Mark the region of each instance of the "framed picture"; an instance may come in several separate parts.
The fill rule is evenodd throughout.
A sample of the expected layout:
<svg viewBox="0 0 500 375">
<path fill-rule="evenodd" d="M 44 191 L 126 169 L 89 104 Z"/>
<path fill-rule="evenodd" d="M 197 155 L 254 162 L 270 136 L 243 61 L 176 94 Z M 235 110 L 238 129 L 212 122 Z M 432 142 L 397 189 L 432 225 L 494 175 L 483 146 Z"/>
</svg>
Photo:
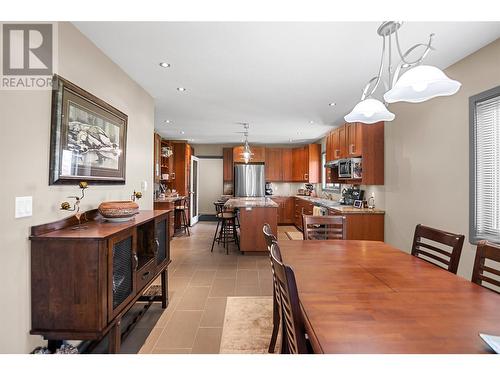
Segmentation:
<svg viewBox="0 0 500 375">
<path fill-rule="evenodd" d="M 356 208 L 363 208 L 363 200 L 355 200 L 353 206 Z"/>
<path fill-rule="evenodd" d="M 87 181 L 92 183 L 115 184 L 125 184 L 127 127 L 128 116 L 95 96 L 59 76 L 55 75 L 53 79 L 51 129 L 50 164 L 49 185 L 69 183 L 73 184 L 78 181 Z"/>
</svg>

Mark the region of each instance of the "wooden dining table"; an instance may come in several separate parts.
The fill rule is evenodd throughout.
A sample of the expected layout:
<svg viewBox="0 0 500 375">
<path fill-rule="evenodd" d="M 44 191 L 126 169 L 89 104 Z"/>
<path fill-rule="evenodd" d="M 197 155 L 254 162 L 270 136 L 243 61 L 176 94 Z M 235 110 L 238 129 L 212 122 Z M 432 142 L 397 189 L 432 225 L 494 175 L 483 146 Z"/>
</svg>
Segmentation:
<svg viewBox="0 0 500 375">
<path fill-rule="evenodd" d="M 294 269 L 305 328 L 315 353 L 492 353 L 491 349 L 479 338 L 479 333 L 483 333 L 500 336 L 500 294 L 495 293 L 447 271 L 382 242 L 370 241 L 325 240 L 321 241 L 279 241 L 284 262 Z"/>
</svg>

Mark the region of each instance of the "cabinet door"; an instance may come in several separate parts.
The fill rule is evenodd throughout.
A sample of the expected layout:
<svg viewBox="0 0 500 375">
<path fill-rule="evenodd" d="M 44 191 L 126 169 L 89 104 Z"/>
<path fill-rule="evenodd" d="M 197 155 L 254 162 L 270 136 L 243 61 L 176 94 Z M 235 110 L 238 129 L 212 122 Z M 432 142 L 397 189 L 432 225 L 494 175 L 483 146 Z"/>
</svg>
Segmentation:
<svg viewBox="0 0 500 375">
<path fill-rule="evenodd" d="M 307 162 L 306 164 L 307 168 L 306 172 L 305 181 L 311 183 L 317 183 L 321 182 L 321 144 L 311 144 L 306 147 Z"/>
<path fill-rule="evenodd" d="M 169 239 L 170 239 L 169 232 L 169 224 L 168 215 L 165 215 L 155 220 L 155 237 L 154 239 L 156 247 L 156 251 L 155 253 L 157 266 L 161 267 L 165 264 L 170 260 L 170 256 Z"/>
<path fill-rule="evenodd" d="M 332 136 L 333 132 L 331 132 L 327 135 L 326 140 L 326 147 L 325 151 L 326 155 L 325 156 L 327 162 L 333 160 L 333 153 Z"/>
<path fill-rule="evenodd" d="M 286 224 L 290 224 L 294 222 L 294 198 L 287 198 L 284 203 L 284 212 L 285 220 L 284 218 Z"/>
<path fill-rule="evenodd" d="M 131 300 L 134 296 L 136 291 L 136 274 L 138 262 L 136 247 L 137 238 L 136 233 L 136 229 L 134 228 L 118 235 L 110 239 L 108 245 L 108 321 L 111 321 Z"/>
<path fill-rule="evenodd" d="M 302 149 L 300 148 L 294 148 L 292 151 L 292 180 L 296 182 L 301 182 L 302 180 Z"/>
<path fill-rule="evenodd" d="M 223 148 L 223 181 L 225 182 L 229 182 L 233 180 L 233 149 L 231 148 Z"/>
<path fill-rule="evenodd" d="M 158 183 L 160 181 L 161 175 L 161 164 L 160 166 L 161 160 L 161 136 L 156 133 L 154 133 L 154 161 L 153 165 L 154 169 L 154 181 Z"/>
<path fill-rule="evenodd" d="M 274 182 L 278 181 L 282 181 L 282 153 L 280 148 L 265 148 L 265 167 L 266 181 L 270 181 Z"/>
<path fill-rule="evenodd" d="M 251 162 L 265 163 L 266 159 L 265 158 L 265 148 L 263 147 L 259 147 L 251 146 L 250 148 L 253 154 L 251 160 Z"/>
<path fill-rule="evenodd" d="M 346 124 L 347 130 L 347 151 L 349 157 L 358 157 L 362 156 L 362 131 L 363 127 L 361 123 L 350 123 Z"/>
<path fill-rule="evenodd" d="M 347 158 L 348 156 L 348 150 L 347 141 L 348 143 L 347 136 L 347 127 L 344 125 L 338 129 L 340 155 L 340 158 Z"/>
<path fill-rule="evenodd" d="M 330 160 L 337 160 L 341 158 L 340 139 L 340 129 L 335 129 L 332 133 L 331 146 L 332 144 L 332 159 Z"/>
<path fill-rule="evenodd" d="M 293 181 L 293 174 L 292 149 L 284 148 L 282 150 L 281 148 L 282 164 L 282 181 L 287 182 Z"/>
</svg>

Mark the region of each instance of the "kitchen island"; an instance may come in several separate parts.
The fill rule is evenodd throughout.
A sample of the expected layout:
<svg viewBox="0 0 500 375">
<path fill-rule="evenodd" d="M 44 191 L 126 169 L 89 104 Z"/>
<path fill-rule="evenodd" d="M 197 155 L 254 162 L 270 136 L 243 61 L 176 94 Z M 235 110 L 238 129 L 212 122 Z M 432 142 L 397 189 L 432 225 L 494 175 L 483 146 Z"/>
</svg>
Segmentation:
<svg viewBox="0 0 500 375">
<path fill-rule="evenodd" d="M 267 247 L 262 229 L 264 224 L 268 223 L 272 229 L 273 233 L 277 234 L 277 226 L 278 204 L 269 198 L 264 197 L 250 198 L 232 198 L 227 201 L 224 206 L 227 209 L 237 209 L 239 213 L 240 233 L 240 250 L 244 253 L 257 253 L 267 252 Z"/>
</svg>

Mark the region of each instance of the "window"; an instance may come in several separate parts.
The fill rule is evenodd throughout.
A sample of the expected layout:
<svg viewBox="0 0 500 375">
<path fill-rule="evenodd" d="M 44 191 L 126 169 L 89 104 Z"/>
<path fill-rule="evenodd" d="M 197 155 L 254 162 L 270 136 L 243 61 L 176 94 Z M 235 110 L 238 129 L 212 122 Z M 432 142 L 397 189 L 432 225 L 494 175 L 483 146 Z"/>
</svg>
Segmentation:
<svg viewBox="0 0 500 375">
<path fill-rule="evenodd" d="M 326 154 L 324 151 L 321 155 L 321 160 L 322 166 L 321 171 L 322 169 L 322 180 L 321 178 L 322 184 L 322 190 L 331 191 L 329 192 L 340 194 L 341 190 L 341 184 L 337 183 L 327 183 L 326 180 L 326 166 L 325 168 L 326 160 Z"/>
<path fill-rule="evenodd" d="M 500 243 L 500 86 L 470 98 L 470 200 L 470 243 L 476 243 L 480 240 L 488 240 L 493 242 Z"/>
</svg>

